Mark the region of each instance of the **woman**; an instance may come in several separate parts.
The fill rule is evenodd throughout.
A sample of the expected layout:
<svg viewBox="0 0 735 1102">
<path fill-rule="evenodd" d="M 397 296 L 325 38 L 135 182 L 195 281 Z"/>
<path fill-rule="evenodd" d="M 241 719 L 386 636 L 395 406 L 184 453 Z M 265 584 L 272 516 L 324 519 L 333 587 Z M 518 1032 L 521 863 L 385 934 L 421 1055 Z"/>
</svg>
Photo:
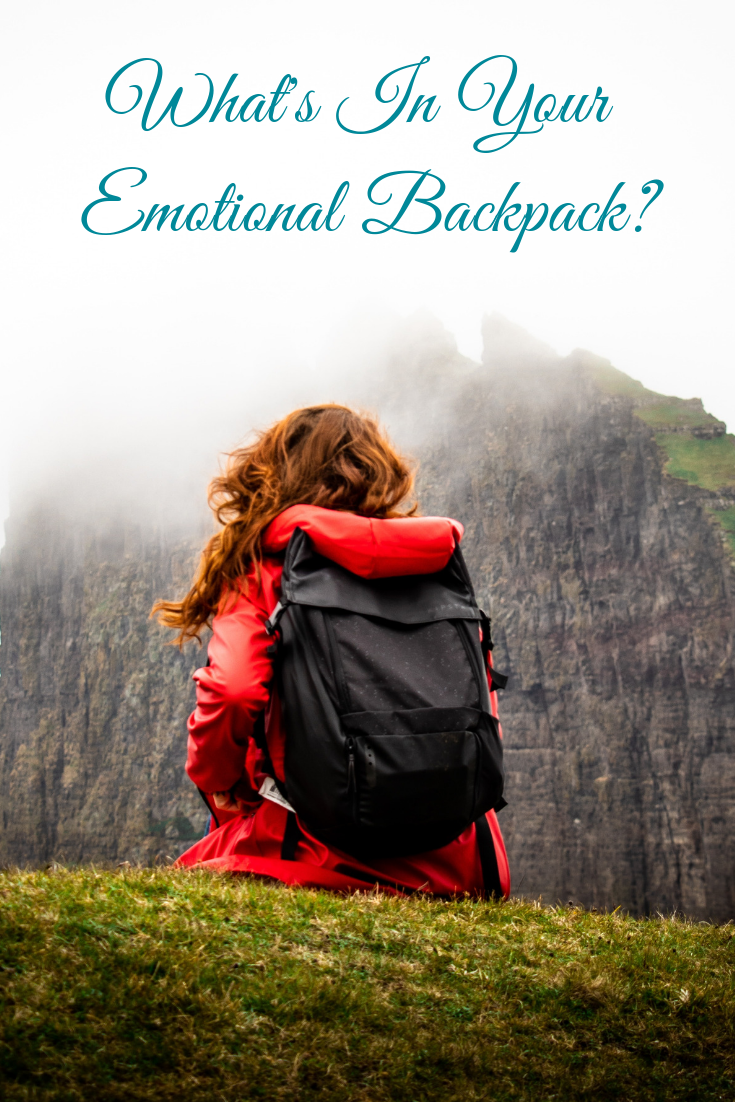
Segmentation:
<svg viewBox="0 0 735 1102">
<path fill-rule="evenodd" d="M 208 834 L 179 858 L 176 864 L 255 873 L 310 887 L 351 890 L 377 884 L 396 894 L 418 890 L 439 895 L 483 892 L 485 884 L 474 824 L 443 848 L 411 857 L 370 859 L 369 864 L 333 849 L 311 836 L 300 821 L 291 841 L 286 834 L 290 816 L 272 785 L 274 799 L 259 795 L 270 770 L 283 783 L 285 742 L 278 697 L 273 688 L 273 645 L 264 625 L 278 603 L 284 551 L 296 527 L 306 531 L 318 553 L 365 578 L 438 572 L 446 565 L 462 535 L 462 526 L 451 519 L 416 516 L 417 506 L 406 506 L 413 488 L 413 474 L 384 437 L 375 421 L 342 406 L 332 404 L 297 410 L 259 436 L 254 443 L 232 453 L 225 471 L 211 483 L 209 500 L 222 529 L 209 541 L 190 591 L 181 602 L 158 601 L 154 609 L 162 623 L 177 630 L 180 645 L 211 624 L 207 666 L 196 671 L 197 706 L 189 721 L 187 774 L 204 795 L 214 815 Z M 511 889 L 507 859 L 494 811 L 487 816 L 501 892 L 506 897 Z M 266 746 L 253 735 L 264 712 Z M 496 715 L 496 693 L 490 695 Z"/>
</svg>

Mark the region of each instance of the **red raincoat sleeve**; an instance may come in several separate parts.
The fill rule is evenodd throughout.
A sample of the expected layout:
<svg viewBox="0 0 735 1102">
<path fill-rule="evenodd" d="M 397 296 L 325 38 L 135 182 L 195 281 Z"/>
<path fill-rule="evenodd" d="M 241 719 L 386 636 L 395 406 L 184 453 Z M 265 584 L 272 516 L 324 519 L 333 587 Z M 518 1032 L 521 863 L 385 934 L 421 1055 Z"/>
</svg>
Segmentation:
<svg viewBox="0 0 735 1102">
<path fill-rule="evenodd" d="M 294 505 L 288 508 L 273 521 L 268 530 L 267 541 L 273 550 L 283 550 L 295 527 L 300 527 L 309 535 L 316 551 L 363 578 L 389 577 L 398 575 L 433 573 L 444 567 L 463 534 L 463 526 L 458 522 L 447 518 L 435 517 L 375 519 L 313 506 Z"/>
<path fill-rule="evenodd" d="M 233 605 L 214 619 L 212 636 L 208 644 L 209 666 L 197 670 L 192 676 L 197 686 L 197 706 L 188 721 L 188 753 L 186 771 L 193 783 L 206 794 L 228 791 L 244 776 L 246 754 L 257 716 L 268 703 L 272 676 L 272 658 L 265 652 L 271 641 L 264 626 L 268 613 L 249 595 L 257 589 L 253 584 L 247 594 L 240 594 Z"/>
</svg>

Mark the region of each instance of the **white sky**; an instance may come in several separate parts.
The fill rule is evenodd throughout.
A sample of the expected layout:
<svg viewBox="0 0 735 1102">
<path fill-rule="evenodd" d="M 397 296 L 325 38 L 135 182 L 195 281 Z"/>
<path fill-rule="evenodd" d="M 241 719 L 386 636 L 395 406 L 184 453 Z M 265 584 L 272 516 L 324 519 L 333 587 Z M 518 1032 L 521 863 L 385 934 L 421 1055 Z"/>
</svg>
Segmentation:
<svg viewBox="0 0 735 1102">
<path fill-rule="evenodd" d="M 731 355 L 731 95 L 728 77 L 732 6 L 715 0 L 524 3 L 418 0 L 373 3 L 132 0 L 120 4 L 27 0 L 5 8 L 2 58 L 5 164 L 3 179 L 4 343 L 0 432 L 5 457 L 37 452 L 58 468 L 69 451 L 94 457 L 119 440 L 133 449 L 157 419 L 184 447 L 199 423 L 248 398 L 275 397 L 275 404 L 329 397 L 316 366 L 345 319 L 365 306 L 405 315 L 423 307 L 435 312 L 457 338 L 461 352 L 479 356 L 481 313 L 497 309 L 564 353 L 586 346 L 657 391 L 702 397 L 708 409 L 735 427 L 735 393 Z M 360 222 L 389 208 L 369 207 L 365 191 L 375 176 L 399 169 L 431 169 L 446 181 L 445 211 L 453 202 L 498 202 L 516 179 L 522 202 L 603 202 L 621 179 L 634 217 L 623 233 L 530 233 L 514 256 L 509 233 L 364 234 Z M 249 203 L 328 202 L 340 181 L 350 180 L 344 225 L 336 233 L 157 233 L 92 236 L 79 222 L 103 175 L 127 165 L 144 167 L 149 179 L 131 194 L 146 211 L 155 202 L 214 202 L 231 180 Z M 456 99 L 460 77 L 479 60 L 500 52 L 515 57 L 520 72 L 509 102 L 515 111 L 529 83 L 561 97 L 602 87 L 614 108 L 607 123 L 553 124 L 493 155 L 474 153 L 472 140 L 492 129 L 490 111 L 464 112 Z M 240 73 L 231 93 L 272 92 L 286 71 L 299 79 L 281 123 L 205 122 L 175 130 L 167 121 L 148 134 L 140 128 L 141 109 L 117 116 L 105 107 L 104 89 L 117 68 L 138 57 L 156 57 L 164 67 L 160 106 L 183 84 L 182 114 L 201 101 L 204 70 L 220 92 L 232 72 Z M 359 137 L 338 130 L 334 108 L 347 95 L 353 124 L 385 117 L 372 95 L 379 76 L 430 54 L 413 91 L 436 95 L 442 109 L 434 123 L 399 121 L 381 133 Z M 292 121 L 299 93 L 313 87 L 322 115 L 308 126 Z M 654 176 L 665 189 L 633 233 L 644 202 L 640 186 Z M 150 88 L 152 65 L 132 78 Z"/>
</svg>

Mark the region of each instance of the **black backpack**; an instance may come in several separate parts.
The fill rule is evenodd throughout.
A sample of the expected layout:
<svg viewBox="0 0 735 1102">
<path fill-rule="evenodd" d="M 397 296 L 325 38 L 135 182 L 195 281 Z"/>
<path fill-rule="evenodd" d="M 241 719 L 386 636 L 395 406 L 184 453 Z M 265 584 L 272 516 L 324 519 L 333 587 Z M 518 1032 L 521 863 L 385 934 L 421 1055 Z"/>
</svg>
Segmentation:
<svg viewBox="0 0 735 1102">
<path fill-rule="evenodd" d="M 359 858 L 399 856 L 429 851 L 449 843 L 489 809 L 504 807 L 502 753 L 497 721 L 491 714 L 486 670 L 490 642 L 489 620 L 478 607 L 459 546 L 444 569 L 436 573 L 365 580 L 316 553 L 307 534 L 297 527 L 286 549 L 280 603 L 265 626 L 276 639 L 276 680 L 285 726 L 285 784 L 277 785 L 309 832 L 331 846 Z M 493 689 L 504 687 L 506 678 L 494 673 Z"/>
</svg>

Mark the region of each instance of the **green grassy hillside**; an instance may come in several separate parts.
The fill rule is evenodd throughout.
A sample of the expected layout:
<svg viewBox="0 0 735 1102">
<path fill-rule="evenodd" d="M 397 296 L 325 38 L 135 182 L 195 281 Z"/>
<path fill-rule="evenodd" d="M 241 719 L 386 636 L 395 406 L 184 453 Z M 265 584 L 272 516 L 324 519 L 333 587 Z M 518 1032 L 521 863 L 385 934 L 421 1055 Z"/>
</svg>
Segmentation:
<svg viewBox="0 0 735 1102">
<path fill-rule="evenodd" d="M 670 476 L 710 491 L 732 491 L 735 487 L 735 435 L 725 433 L 725 425 L 705 411 L 698 400 L 665 396 L 649 390 L 636 380 L 621 372 L 605 361 L 590 356 L 584 367 L 604 392 L 611 395 L 632 398 L 636 404 L 635 415 L 654 429 L 656 442 L 666 456 L 665 470 Z M 723 529 L 730 549 L 735 557 L 735 508 L 713 509 L 712 514 Z"/>
<path fill-rule="evenodd" d="M 728 489 L 735 486 L 735 436 L 725 435 L 712 439 L 698 439 L 687 433 L 673 433 L 657 432 L 656 439 L 668 456 L 667 473 L 675 477 L 710 490 Z"/>
<path fill-rule="evenodd" d="M 142 870 L 116 873 L 82 870 L 0 874 L 0 1077 L 3 1098 L 10 1100 L 169 1099 L 395 1100 L 556 1099 L 731 1099 L 735 1094 L 735 930 L 666 918 L 643 920 L 521 903 L 446 902 L 367 895 L 340 897 L 211 874 Z"/>
</svg>

